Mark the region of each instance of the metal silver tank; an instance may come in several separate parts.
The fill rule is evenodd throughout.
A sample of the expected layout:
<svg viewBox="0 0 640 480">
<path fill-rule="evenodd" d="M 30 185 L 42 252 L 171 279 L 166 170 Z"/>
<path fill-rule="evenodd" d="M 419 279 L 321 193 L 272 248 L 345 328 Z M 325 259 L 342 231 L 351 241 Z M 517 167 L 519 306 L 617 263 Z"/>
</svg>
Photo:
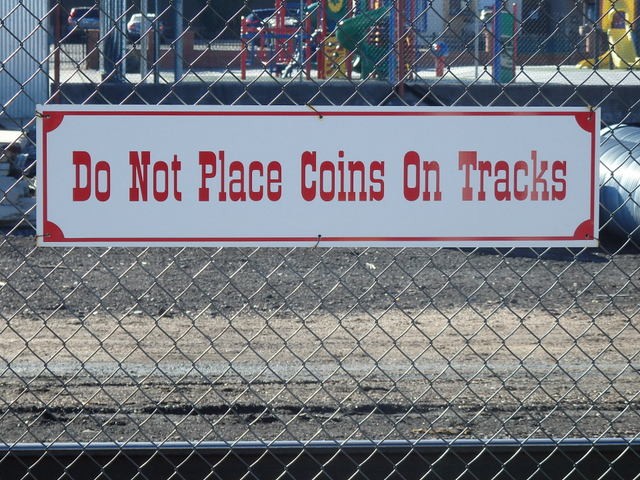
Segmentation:
<svg viewBox="0 0 640 480">
<path fill-rule="evenodd" d="M 600 184 L 600 225 L 607 230 L 620 236 L 632 238 L 635 242 L 640 242 L 640 128 L 626 125 L 614 125 L 601 131 Z"/>
</svg>

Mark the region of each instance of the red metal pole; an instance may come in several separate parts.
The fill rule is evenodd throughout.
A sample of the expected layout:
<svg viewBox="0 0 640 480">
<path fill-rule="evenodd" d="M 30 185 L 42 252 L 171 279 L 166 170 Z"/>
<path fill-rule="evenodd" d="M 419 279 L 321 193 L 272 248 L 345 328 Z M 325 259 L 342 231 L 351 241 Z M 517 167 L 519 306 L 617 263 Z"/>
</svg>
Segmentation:
<svg viewBox="0 0 640 480">
<path fill-rule="evenodd" d="M 347 78 L 350 79 L 352 78 L 353 68 L 353 59 L 352 61 L 354 54 L 355 53 L 350 51 L 347 56 L 345 60 L 346 64 L 346 70 Z M 350 7 L 349 11 L 348 16 L 351 17 L 354 15 L 355 5 L 355 0 L 350 1 Z"/>
<path fill-rule="evenodd" d="M 318 41 L 318 47 L 316 55 L 317 60 L 318 76 L 319 79 L 325 79 L 326 75 L 324 61 L 325 61 L 324 54 L 324 45 L 327 32 L 326 15 L 326 0 L 321 0 L 319 7 L 319 17 L 318 19 L 319 23 L 320 33 Z"/>
<path fill-rule="evenodd" d="M 285 1 L 283 0 L 276 0 L 276 18 L 275 16 L 276 24 L 276 30 L 283 30 L 285 25 L 286 10 Z"/>
<path fill-rule="evenodd" d="M 516 73 L 516 67 L 517 49 L 518 45 L 517 40 L 518 36 L 517 9 L 517 5 L 513 2 L 513 23 L 514 21 L 513 30 L 513 40 L 512 38 L 513 46 L 513 53 L 512 64 L 514 78 Z"/>
<path fill-rule="evenodd" d="M 241 19 L 241 54 L 240 58 L 241 66 L 241 79 L 244 80 L 246 79 L 247 48 L 248 48 L 246 37 L 247 33 L 246 28 L 246 17 L 243 16 Z"/>
<path fill-rule="evenodd" d="M 415 68 L 415 63 L 417 58 L 416 35 L 414 25 L 415 27 L 416 15 L 416 4 L 415 0 L 410 0 L 409 25 L 410 23 L 409 31 L 410 63 L 409 68 L 410 78 L 414 78 Z"/>
<path fill-rule="evenodd" d="M 303 35 L 306 35 L 306 39 L 304 47 L 304 51 L 305 73 L 306 79 L 311 79 L 311 57 L 312 53 L 311 48 L 311 42 L 313 37 L 312 26 L 311 16 L 310 15 L 305 18 L 304 25 L 304 31 Z M 306 5 L 308 6 L 311 4 L 312 0 L 307 0 Z"/>
<path fill-rule="evenodd" d="M 275 61 L 276 65 L 285 63 L 289 63 L 286 57 L 287 46 L 286 41 L 285 20 L 286 14 L 285 0 L 276 0 L 275 27 Z"/>
<path fill-rule="evenodd" d="M 399 96 L 403 96 L 404 92 L 404 79 L 406 72 L 406 68 L 405 63 L 406 59 L 405 46 L 404 42 L 405 40 L 405 0 L 396 0 L 396 5 L 397 11 L 395 16 L 396 20 L 395 30 L 396 32 L 396 38 L 392 39 L 395 43 L 397 47 L 397 62 L 396 69 L 397 67 L 398 91 Z"/>
<path fill-rule="evenodd" d="M 257 32 L 258 37 L 259 41 L 258 45 L 259 45 L 257 58 L 258 57 L 261 63 L 266 64 L 268 61 L 268 55 L 266 51 L 266 35 L 270 35 L 269 28 L 265 26 L 259 28 L 259 32 Z"/>
<path fill-rule="evenodd" d="M 445 61 L 444 57 L 440 56 L 439 56 L 437 57 L 436 58 L 436 76 L 441 78 L 444 74 Z"/>
</svg>

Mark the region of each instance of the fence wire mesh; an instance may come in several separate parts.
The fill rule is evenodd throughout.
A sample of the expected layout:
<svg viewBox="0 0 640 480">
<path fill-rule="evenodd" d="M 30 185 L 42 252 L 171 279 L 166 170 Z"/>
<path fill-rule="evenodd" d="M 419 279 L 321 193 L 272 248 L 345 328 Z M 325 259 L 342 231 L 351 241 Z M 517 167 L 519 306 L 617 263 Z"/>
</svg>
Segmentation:
<svg viewBox="0 0 640 480">
<path fill-rule="evenodd" d="M 211 478 L 635 478 L 640 475 L 635 447 L 640 432 L 638 208 L 638 79 L 636 1 L 518 0 L 514 2 L 435 0 L 211 1 L 199 0 L 20 0 L 0 3 L 0 82 L 2 137 L 0 168 L 0 445 L 0 478 L 110 478 L 109 468 L 133 446 L 178 443 L 193 445 L 181 462 L 203 461 Z M 602 108 L 603 130 L 600 248 L 467 248 L 35 248 L 35 105 L 39 103 L 94 103 L 412 105 L 587 105 Z M 154 459 L 172 465 L 168 478 L 193 478 L 158 447 L 147 461 L 123 472 L 133 478 L 160 478 L 145 469 Z M 212 462 L 196 446 L 207 442 L 265 445 L 244 458 L 232 448 Z M 619 442 L 626 455 L 599 454 L 601 469 L 586 459 L 603 438 Z M 316 441 L 338 446 L 322 459 L 303 464 Z M 513 441 L 516 452 L 502 460 L 487 445 L 494 440 Z M 87 451 L 106 442 L 115 449 L 85 465 Z M 80 448 L 49 465 L 44 459 L 63 444 Z M 565 454 L 560 447 L 570 439 L 585 442 L 587 453 Z M 282 441 L 302 447 L 284 461 L 273 454 Z M 432 440 L 444 449 L 427 461 L 417 446 Z M 548 441 L 551 453 L 539 456 L 525 449 L 529 441 Z M 523 475 L 510 470 L 521 453 L 534 466 Z M 454 443 L 469 440 L 480 446 L 469 456 L 455 451 Z M 34 457 L 14 457 L 28 443 L 42 446 Z M 549 472 L 560 451 L 573 467 Z M 421 469 L 407 471 L 405 462 L 414 453 L 424 460 Z M 358 440 L 371 448 L 363 457 L 345 448 Z M 398 456 L 383 450 L 393 440 L 409 447 Z M 488 456 L 499 465 L 478 474 L 474 469 Z M 438 465 L 452 460 L 457 467 L 440 472 Z M 624 475 L 615 472 L 622 463 L 631 465 Z M 267 461 L 269 474 L 254 470 Z"/>
</svg>

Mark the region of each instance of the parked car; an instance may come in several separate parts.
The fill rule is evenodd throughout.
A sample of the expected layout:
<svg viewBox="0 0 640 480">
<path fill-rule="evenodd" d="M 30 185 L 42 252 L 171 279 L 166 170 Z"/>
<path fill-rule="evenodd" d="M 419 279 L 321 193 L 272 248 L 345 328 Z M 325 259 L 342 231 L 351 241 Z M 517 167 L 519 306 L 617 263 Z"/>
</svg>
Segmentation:
<svg viewBox="0 0 640 480">
<path fill-rule="evenodd" d="M 136 13 L 132 15 L 127 23 L 127 35 L 130 41 L 134 42 L 140 39 L 143 17 L 142 13 Z M 152 32 L 155 25 L 159 30 L 161 38 L 165 38 L 165 26 L 162 20 L 156 20 L 156 14 L 147 12 L 146 17 L 149 24 L 147 27 Z"/>
<path fill-rule="evenodd" d="M 67 22 L 67 27 L 69 32 L 76 30 L 84 31 L 85 30 L 98 30 L 100 20 L 99 9 L 95 6 L 89 6 L 87 7 L 75 7 L 70 10 Z"/>
<path fill-rule="evenodd" d="M 70 10 L 65 28 L 63 41 L 83 41 L 88 30 L 99 30 L 100 26 L 100 14 L 99 9 L 95 6 L 88 6 L 84 7 L 75 7 Z"/>
</svg>

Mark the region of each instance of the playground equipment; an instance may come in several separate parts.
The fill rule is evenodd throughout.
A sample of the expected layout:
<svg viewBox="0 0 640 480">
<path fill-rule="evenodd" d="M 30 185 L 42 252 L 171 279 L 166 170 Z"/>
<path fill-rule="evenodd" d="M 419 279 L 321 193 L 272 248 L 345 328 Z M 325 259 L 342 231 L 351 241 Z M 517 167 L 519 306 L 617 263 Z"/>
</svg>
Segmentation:
<svg viewBox="0 0 640 480">
<path fill-rule="evenodd" d="M 493 80 L 499 83 L 507 83 L 515 78 L 515 73 L 517 50 L 517 8 L 514 2 L 510 11 L 506 8 L 500 8 L 493 17 L 493 50 L 494 54 L 493 67 Z"/>
<path fill-rule="evenodd" d="M 388 64 L 381 62 L 388 49 L 383 34 L 381 25 L 384 21 L 388 22 L 389 10 L 383 7 L 371 10 L 365 10 L 359 14 L 340 22 L 336 30 L 336 37 L 339 43 L 348 50 L 357 53 L 359 57 L 359 66 L 362 77 L 366 78 L 375 73 L 380 77 L 386 78 L 388 74 Z"/>
<path fill-rule="evenodd" d="M 293 69 L 305 70 L 307 78 L 310 78 L 312 61 L 316 63 L 319 78 L 338 75 L 345 76 L 351 74 L 346 50 L 340 46 L 332 33 L 340 19 L 348 15 L 352 9 L 352 0 L 324 0 L 318 1 L 306 0 L 300 10 L 300 4 L 292 3 L 287 5 L 284 0 L 276 0 L 275 9 L 263 18 L 259 18 L 255 15 L 242 18 L 241 25 L 242 48 L 241 55 L 242 78 L 246 78 L 246 67 L 259 63 L 261 67 L 266 68 L 278 75 L 289 75 Z"/>
<path fill-rule="evenodd" d="M 479 13 L 479 18 L 485 25 L 482 34 L 485 41 L 485 51 L 492 56 L 492 79 L 498 83 L 507 83 L 515 79 L 516 67 L 518 31 L 517 8 L 516 2 L 509 5 L 497 1 L 495 5 L 483 8 Z M 476 60 L 479 55 L 476 53 Z"/>
<path fill-rule="evenodd" d="M 397 81 L 406 77 L 410 71 L 416 56 L 415 33 L 407 20 L 416 18 L 416 0 L 357 0 L 355 8 L 355 15 L 339 22 L 336 31 L 336 38 L 342 46 L 358 55 L 359 66 L 362 78 L 372 76 L 393 81 Z"/>
<path fill-rule="evenodd" d="M 598 57 L 580 61 L 577 66 L 581 68 L 598 68 L 606 65 L 609 68 L 621 69 L 640 68 L 640 58 L 638 58 L 634 42 L 634 33 L 631 25 L 636 19 L 636 0 L 601 0 L 601 13 L 600 28 L 607 34 L 608 50 Z"/>
<path fill-rule="evenodd" d="M 417 53 L 417 37 L 425 38 L 427 29 L 425 12 L 427 5 L 421 0 L 357 0 L 354 15 L 339 22 L 336 31 L 338 41 L 343 46 L 357 54 L 362 78 L 373 76 L 395 82 L 408 78 L 413 70 Z M 494 5 L 485 10 L 487 29 L 485 35 L 488 39 L 487 46 L 493 60 L 493 79 L 499 83 L 507 83 L 515 78 L 515 71 L 517 51 L 517 5 L 496 1 Z M 430 46 L 430 53 L 434 56 L 436 76 L 444 76 L 449 49 L 442 36 Z M 422 26 L 415 22 L 416 17 L 422 17 L 426 21 Z M 417 10 L 423 14 L 416 16 Z"/>
<path fill-rule="evenodd" d="M 436 76 L 441 77 L 444 75 L 444 71 L 445 67 L 446 59 L 448 55 L 448 46 L 443 42 L 437 42 L 432 45 L 432 49 L 436 60 Z"/>
<path fill-rule="evenodd" d="M 407 20 L 415 17 L 417 0 L 306 0 L 303 10 L 288 8 L 283 0 L 276 0 L 274 12 L 266 20 L 258 22 L 243 17 L 241 27 L 242 48 L 241 55 L 241 77 L 246 79 L 246 68 L 257 63 L 278 75 L 288 75 L 293 68 L 303 68 L 308 79 L 311 75 L 311 64 L 315 60 L 318 78 L 350 78 L 352 73 L 352 60 L 358 63 L 362 79 L 371 76 L 396 81 L 407 76 L 416 54 L 415 35 Z"/>
<path fill-rule="evenodd" d="M 299 41 L 299 24 L 301 12 L 296 12 L 297 18 L 290 16 L 284 0 L 276 0 L 275 8 L 273 12 L 260 11 L 241 19 L 241 36 L 242 42 L 241 59 L 242 79 L 246 78 L 246 67 L 256 62 L 279 75 L 296 57 L 296 45 Z"/>
<path fill-rule="evenodd" d="M 352 71 L 352 59 L 345 45 L 338 39 L 336 30 L 341 21 L 353 14 L 355 8 L 355 4 L 353 0 L 322 0 L 318 2 L 320 17 L 320 30 L 323 41 L 321 47 L 318 51 L 318 69 L 320 78 L 350 78 Z"/>
</svg>

